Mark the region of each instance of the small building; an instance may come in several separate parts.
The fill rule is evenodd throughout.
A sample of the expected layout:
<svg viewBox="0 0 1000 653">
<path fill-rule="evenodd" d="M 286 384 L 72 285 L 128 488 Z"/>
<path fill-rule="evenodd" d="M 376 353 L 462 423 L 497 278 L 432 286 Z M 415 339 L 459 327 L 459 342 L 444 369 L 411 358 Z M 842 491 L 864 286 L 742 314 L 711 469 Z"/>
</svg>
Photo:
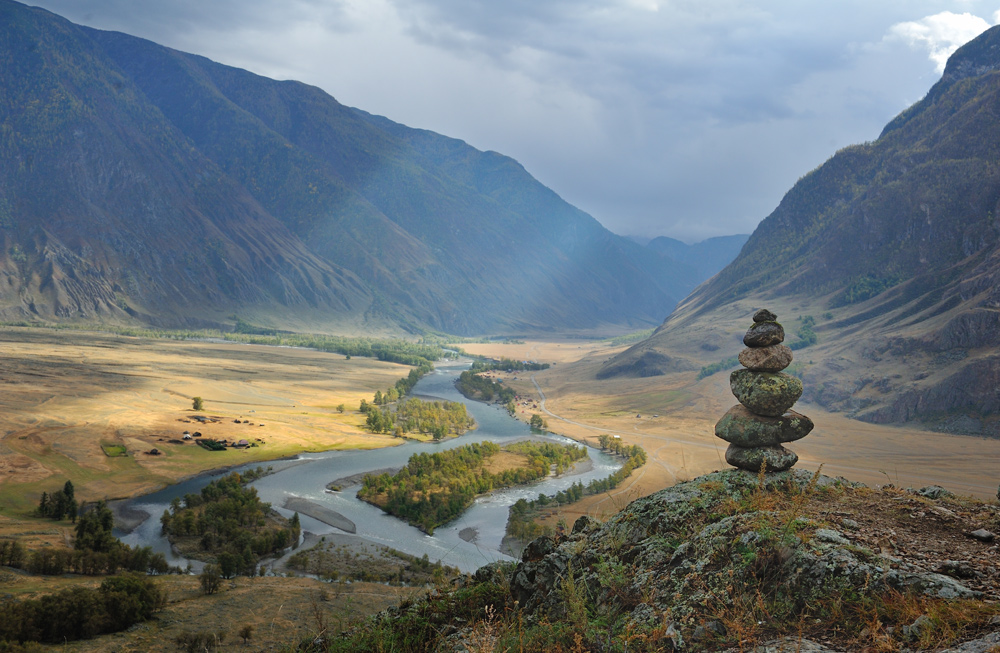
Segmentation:
<svg viewBox="0 0 1000 653">
<path fill-rule="evenodd" d="M 249 446 L 249 442 L 245 439 L 240 440 L 234 444 L 232 446 L 236 448 L 244 448 Z"/>
</svg>

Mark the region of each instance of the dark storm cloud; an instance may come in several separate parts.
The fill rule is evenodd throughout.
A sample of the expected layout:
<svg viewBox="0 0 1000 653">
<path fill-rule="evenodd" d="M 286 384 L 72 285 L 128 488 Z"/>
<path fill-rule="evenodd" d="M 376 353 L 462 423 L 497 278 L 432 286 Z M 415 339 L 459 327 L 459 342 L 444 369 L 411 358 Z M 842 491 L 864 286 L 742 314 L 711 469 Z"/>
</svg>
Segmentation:
<svg viewBox="0 0 1000 653">
<path fill-rule="evenodd" d="M 800 0 L 493 0 L 164 0 L 154 3 L 125 0 L 36 0 L 39 4 L 72 20 L 104 29 L 117 29 L 278 78 L 295 78 L 320 86 L 344 102 L 413 126 L 431 129 L 516 158 L 537 178 L 617 232 L 691 239 L 752 230 L 796 180 L 845 145 L 875 138 L 889 119 L 922 96 L 933 83 L 948 52 L 994 21 L 993 6 L 979 0 L 840 0 L 835 3 L 805 3 Z"/>
</svg>

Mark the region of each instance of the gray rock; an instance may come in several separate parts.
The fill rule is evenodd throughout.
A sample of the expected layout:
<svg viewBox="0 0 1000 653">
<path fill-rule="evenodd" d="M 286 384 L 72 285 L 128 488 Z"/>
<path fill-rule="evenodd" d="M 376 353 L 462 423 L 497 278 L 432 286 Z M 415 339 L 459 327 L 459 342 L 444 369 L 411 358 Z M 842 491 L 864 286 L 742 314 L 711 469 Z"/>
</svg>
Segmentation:
<svg viewBox="0 0 1000 653">
<path fill-rule="evenodd" d="M 740 447 L 734 444 L 730 444 L 725 455 L 727 463 L 744 470 L 756 472 L 761 469 L 762 464 L 766 465 L 765 472 L 774 472 L 788 470 L 798 461 L 798 455 L 779 445 L 767 447 Z"/>
<path fill-rule="evenodd" d="M 748 347 L 741 351 L 738 357 L 739 362 L 745 367 L 754 371 L 771 372 L 778 372 L 789 366 L 793 359 L 793 352 L 789 347 L 782 344 L 777 344 L 765 347 Z"/>
<path fill-rule="evenodd" d="M 782 372 L 776 373 L 756 372 L 746 369 L 739 369 L 732 372 L 730 378 L 731 390 L 738 401 L 755 414 L 772 417 L 780 417 L 799 399 L 803 390 L 802 382 L 798 379 Z"/>
<path fill-rule="evenodd" d="M 989 543 L 993 541 L 995 537 L 995 534 L 985 529 L 979 529 L 968 534 L 971 538 L 987 543 Z"/>
<path fill-rule="evenodd" d="M 729 410 L 716 425 L 715 430 L 716 436 L 732 444 L 743 447 L 773 446 L 802 439 L 815 427 L 811 419 L 794 411 L 790 411 L 779 417 L 757 416 L 740 403 Z"/>
<path fill-rule="evenodd" d="M 976 569 L 966 562 L 962 561 L 946 560 L 937 569 L 938 572 L 955 578 L 964 579 L 974 579 L 981 575 Z"/>
<path fill-rule="evenodd" d="M 743 339 L 744 344 L 748 347 L 766 347 L 771 345 L 780 344 L 784 339 L 784 331 L 782 325 L 776 322 L 770 321 L 765 322 L 759 322 L 750 327 Z"/>
<path fill-rule="evenodd" d="M 844 537 L 843 535 L 836 531 L 831 529 L 817 529 L 815 536 L 818 541 L 840 545 L 846 545 L 850 544 L 849 540 Z"/>
<path fill-rule="evenodd" d="M 841 525 L 848 529 L 853 530 L 857 530 L 861 527 L 858 522 L 849 518 L 845 518 L 841 520 Z"/>
<path fill-rule="evenodd" d="M 757 311 L 753 316 L 753 322 L 757 323 L 762 322 L 772 322 L 777 319 L 777 315 L 767 309 L 762 308 Z"/>
<path fill-rule="evenodd" d="M 935 573 L 908 573 L 897 571 L 890 571 L 885 578 L 885 582 L 890 586 L 898 590 L 911 589 L 927 595 L 947 600 L 963 598 L 979 598 L 983 596 L 981 592 L 971 590 L 956 580 L 944 575 Z"/>
<path fill-rule="evenodd" d="M 995 632 L 982 637 L 942 651 L 942 653 L 991 653 L 997 650 L 997 645 L 1000 644 L 1000 632 Z"/>
<path fill-rule="evenodd" d="M 916 494 L 932 499 L 938 499 L 944 497 L 954 497 L 955 495 L 951 492 L 940 486 L 934 485 L 923 487 L 915 491 Z"/>
<path fill-rule="evenodd" d="M 920 615 L 912 624 L 903 626 L 901 630 L 903 637 L 914 640 L 919 639 L 922 633 L 933 628 L 934 627 L 933 622 L 927 615 Z"/>
<path fill-rule="evenodd" d="M 522 553 L 522 560 L 527 562 L 540 560 L 553 551 L 555 547 L 555 541 L 550 537 L 546 536 L 542 536 L 528 543 Z"/>
<path fill-rule="evenodd" d="M 573 534 L 588 532 L 600 524 L 599 522 L 585 515 L 578 518 L 574 523 L 572 530 Z"/>
</svg>

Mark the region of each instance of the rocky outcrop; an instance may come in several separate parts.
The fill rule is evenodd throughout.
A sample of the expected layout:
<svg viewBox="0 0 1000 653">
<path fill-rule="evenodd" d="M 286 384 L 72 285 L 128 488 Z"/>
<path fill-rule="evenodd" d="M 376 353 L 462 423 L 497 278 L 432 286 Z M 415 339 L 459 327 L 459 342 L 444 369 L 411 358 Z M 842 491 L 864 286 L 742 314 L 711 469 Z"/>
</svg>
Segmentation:
<svg viewBox="0 0 1000 653">
<path fill-rule="evenodd" d="M 897 423 L 933 416 L 952 415 L 958 410 L 978 420 L 1000 414 L 1000 355 L 969 362 L 958 371 L 934 384 L 916 389 L 905 390 L 897 395 L 889 404 L 861 412 L 857 415 L 858 419 L 874 423 Z"/>
<path fill-rule="evenodd" d="M 795 470 L 762 475 L 740 469 L 712 473 L 638 499 L 602 524 L 589 517 L 578 518 L 569 534 L 531 541 L 518 563 L 496 562 L 457 582 L 457 589 L 429 593 L 426 598 L 387 611 L 343 634 L 352 641 L 336 650 L 429 650 L 442 651 L 505 650 L 678 651 L 706 652 L 732 651 L 833 653 L 868 650 L 940 650 L 961 641 L 958 635 L 978 636 L 989 631 L 994 602 L 1000 595 L 1000 573 L 990 561 L 996 545 L 976 536 L 976 529 L 996 521 L 996 507 L 953 495 L 938 486 L 905 491 L 890 487 L 870 488 L 842 479 Z M 952 650 L 984 652 L 974 641 Z"/>
<path fill-rule="evenodd" d="M 774 601 L 777 593 L 791 604 L 801 606 L 846 592 L 856 596 L 872 596 L 883 591 L 908 591 L 943 600 L 983 596 L 959 578 L 909 565 L 899 559 L 859 545 L 856 521 L 844 520 L 840 530 L 803 517 L 768 509 L 765 497 L 794 496 L 798 493 L 836 494 L 864 487 L 841 479 L 792 470 L 759 477 L 751 472 L 732 470 L 710 474 L 639 499 L 602 525 L 582 517 L 565 539 L 541 538 L 532 543 L 509 576 L 512 596 L 532 618 L 552 621 L 566 618 L 573 597 L 567 597 L 566 584 L 571 578 L 576 590 L 605 605 L 631 601 L 628 621 L 637 627 L 670 621 L 675 635 L 664 649 L 717 650 L 705 642 L 725 639 L 717 634 L 726 630 L 711 615 L 739 612 L 739 592 L 762 592 Z M 729 502 L 744 505 L 752 495 L 761 498 L 761 509 L 725 514 L 716 511 Z M 497 568 L 480 571 L 487 576 Z"/>
</svg>

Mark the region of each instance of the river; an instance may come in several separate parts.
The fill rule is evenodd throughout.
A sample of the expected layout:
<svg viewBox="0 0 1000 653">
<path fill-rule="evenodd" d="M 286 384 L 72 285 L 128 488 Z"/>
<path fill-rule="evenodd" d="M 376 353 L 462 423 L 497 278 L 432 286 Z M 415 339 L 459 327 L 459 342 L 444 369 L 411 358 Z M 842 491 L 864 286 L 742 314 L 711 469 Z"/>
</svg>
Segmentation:
<svg viewBox="0 0 1000 653">
<path fill-rule="evenodd" d="M 296 459 L 252 464 L 246 467 L 273 465 L 275 472 L 252 483 L 261 498 L 287 517 L 293 514 L 282 507 L 288 499 L 300 498 L 337 513 L 354 523 L 358 537 L 417 556 L 422 556 L 470 572 L 487 563 L 508 558 L 499 551 L 505 530 L 509 506 L 521 498 L 532 499 L 542 493 L 551 495 L 577 482 L 587 485 L 591 480 L 607 477 L 621 466 L 621 460 L 588 446 L 590 462 L 582 461 L 575 470 L 528 485 L 494 492 L 476 499 L 475 504 L 452 523 L 438 527 L 432 537 L 356 498 L 358 486 L 346 487 L 340 492 L 326 491 L 326 485 L 334 480 L 373 470 L 404 466 L 411 455 L 420 452 L 432 452 L 487 440 L 500 444 L 530 438 L 569 443 L 569 439 L 553 434 L 534 435 L 526 424 L 510 417 L 503 408 L 465 399 L 454 387 L 455 379 L 471 362 L 443 362 L 417 383 L 411 394 L 422 399 L 464 402 L 479 428 L 462 436 L 437 443 L 409 442 L 400 446 L 366 451 L 334 451 L 300 455 Z M 126 544 L 149 545 L 166 555 L 172 564 L 185 565 L 188 561 L 172 555 L 168 542 L 160 534 L 159 517 L 173 498 L 197 491 L 211 480 L 226 472 L 210 475 L 202 475 L 127 502 L 125 509 L 143 511 L 151 516 L 131 532 L 119 535 Z M 304 515 L 300 515 L 303 530 L 320 535 L 344 531 Z M 459 535 L 463 529 L 473 529 L 478 535 L 469 543 Z"/>
</svg>

